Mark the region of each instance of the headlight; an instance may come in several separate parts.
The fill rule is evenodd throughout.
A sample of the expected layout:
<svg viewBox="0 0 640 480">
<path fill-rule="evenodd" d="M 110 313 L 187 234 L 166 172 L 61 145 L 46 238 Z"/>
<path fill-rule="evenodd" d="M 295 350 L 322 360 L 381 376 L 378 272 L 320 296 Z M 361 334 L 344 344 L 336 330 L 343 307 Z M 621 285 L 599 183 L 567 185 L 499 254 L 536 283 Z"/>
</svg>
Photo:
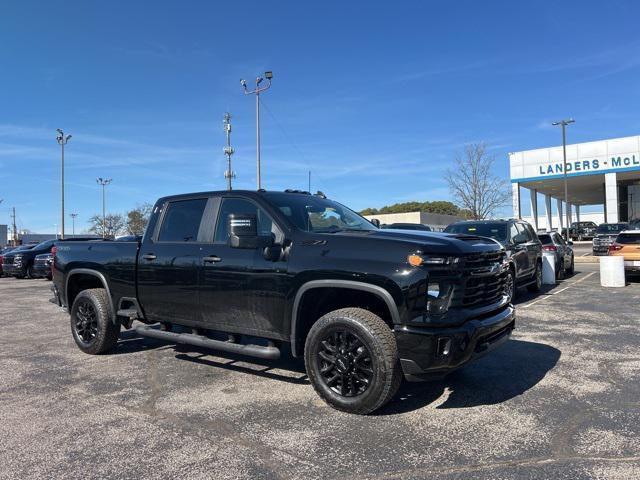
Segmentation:
<svg viewBox="0 0 640 480">
<path fill-rule="evenodd" d="M 450 305 L 452 286 L 447 282 L 431 282 L 428 284 L 427 299 L 427 311 L 429 315 L 441 315 L 447 312 Z"/>
<path fill-rule="evenodd" d="M 459 258 L 457 257 L 437 256 L 416 254 L 408 255 L 407 260 L 409 264 L 415 267 L 422 265 L 443 265 L 454 264 L 459 262 Z"/>
</svg>

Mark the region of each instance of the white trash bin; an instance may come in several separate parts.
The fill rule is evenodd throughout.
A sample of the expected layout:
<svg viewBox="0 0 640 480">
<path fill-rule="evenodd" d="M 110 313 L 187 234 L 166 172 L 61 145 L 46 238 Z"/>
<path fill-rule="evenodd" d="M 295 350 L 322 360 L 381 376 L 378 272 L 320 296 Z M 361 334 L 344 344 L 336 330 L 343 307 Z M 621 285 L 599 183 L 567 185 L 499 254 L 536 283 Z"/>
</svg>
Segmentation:
<svg viewBox="0 0 640 480">
<path fill-rule="evenodd" d="M 600 270 L 600 274 L 601 286 L 606 287 L 624 287 L 626 284 L 624 266 L 624 256 L 603 256 L 599 258 Z"/>
<path fill-rule="evenodd" d="M 544 251 L 542 261 L 543 268 L 542 273 L 542 283 L 549 285 L 556 285 L 555 260 L 555 253 L 551 252 Z"/>
</svg>

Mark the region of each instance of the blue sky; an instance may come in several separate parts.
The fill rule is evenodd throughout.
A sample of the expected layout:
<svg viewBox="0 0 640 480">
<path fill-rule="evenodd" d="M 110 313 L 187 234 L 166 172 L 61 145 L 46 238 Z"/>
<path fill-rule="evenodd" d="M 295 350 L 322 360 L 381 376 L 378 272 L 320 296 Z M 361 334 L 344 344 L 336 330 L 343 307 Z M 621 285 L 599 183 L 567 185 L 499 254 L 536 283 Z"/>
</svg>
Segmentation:
<svg viewBox="0 0 640 480">
<path fill-rule="evenodd" d="M 108 211 L 119 212 L 168 194 L 225 188 L 222 113 L 233 113 L 235 188 L 255 188 L 254 102 L 242 94 L 239 78 L 253 79 L 266 69 L 274 72 L 273 87 L 263 96 L 263 185 L 269 189 L 307 188 L 307 171 L 312 170 L 312 187 L 358 210 L 402 201 L 451 199 L 442 174 L 466 142 L 486 141 L 496 157 L 496 174 L 508 177 L 507 152 L 559 144 L 560 132 L 549 125 L 552 120 L 573 115 L 577 122 L 569 130 L 570 143 L 640 133 L 640 39 L 637 34 L 640 3 L 631 1 L 517 2 L 438 1 L 364 2 L 218 2 L 206 1 L 4 2 L 0 19 L 0 199 L 0 223 L 9 223 L 9 208 L 17 207 L 19 228 L 51 233 L 59 220 L 59 148 L 55 141 L 56 127 L 74 135 L 66 148 L 67 212 L 79 212 L 78 231 L 86 226 L 86 220 L 102 208 L 97 176 L 114 178 L 108 189 Z"/>
</svg>

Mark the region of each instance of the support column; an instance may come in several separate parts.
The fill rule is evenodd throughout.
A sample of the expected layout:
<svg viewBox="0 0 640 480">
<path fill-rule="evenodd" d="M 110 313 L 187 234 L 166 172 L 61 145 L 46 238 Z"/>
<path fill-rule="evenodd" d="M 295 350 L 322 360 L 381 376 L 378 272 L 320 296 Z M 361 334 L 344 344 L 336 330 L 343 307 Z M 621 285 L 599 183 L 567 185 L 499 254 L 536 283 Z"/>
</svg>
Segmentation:
<svg viewBox="0 0 640 480">
<path fill-rule="evenodd" d="M 607 222 L 612 223 L 616 223 L 619 221 L 618 202 L 617 173 L 605 173 L 605 209 Z"/>
<path fill-rule="evenodd" d="M 530 189 L 530 197 L 531 213 L 533 218 L 534 228 L 537 232 L 538 228 L 538 217 L 537 194 L 537 190 L 533 189 Z"/>
<path fill-rule="evenodd" d="M 569 203 L 569 204 L 566 205 L 568 217 L 570 223 L 568 226 L 570 229 L 572 223 L 574 222 L 573 213 L 573 205 Z"/>
<path fill-rule="evenodd" d="M 576 222 L 580 222 L 580 207 L 581 206 L 577 205 L 575 207 L 576 218 Z"/>
<path fill-rule="evenodd" d="M 512 198 L 513 214 L 514 218 L 521 219 L 521 211 L 520 192 L 519 183 L 515 182 L 517 183 L 512 183 Z"/>
<path fill-rule="evenodd" d="M 551 196 L 546 194 L 545 195 L 545 208 L 547 224 L 547 231 L 551 231 L 553 227 L 552 224 L 552 219 L 551 200 Z"/>
<path fill-rule="evenodd" d="M 561 199 L 557 199 L 557 207 L 559 219 L 559 226 L 560 230 L 559 230 L 561 233 L 564 226 L 563 204 L 563 203 Z"/>
</svg>

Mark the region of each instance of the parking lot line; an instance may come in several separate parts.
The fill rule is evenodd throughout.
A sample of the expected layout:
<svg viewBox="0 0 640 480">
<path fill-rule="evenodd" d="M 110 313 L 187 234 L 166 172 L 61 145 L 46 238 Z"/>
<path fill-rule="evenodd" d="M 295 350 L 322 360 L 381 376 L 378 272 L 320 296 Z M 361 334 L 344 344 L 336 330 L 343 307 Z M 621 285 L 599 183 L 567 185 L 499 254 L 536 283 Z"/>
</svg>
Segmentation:
<svg viewBox="0 0 640 480">
<path fill-rule="evenodd" d="M 553 293 L 544 294 L 544 296 L 527 304 L 516 307 L 519 308 L 527 308 L 543 301 L 553 296 L 563 292 L 575 285 L 585 280 L 595 274 L 597 272 L 590 272 L 584 276 L 570 283 L 565 287 L 557 291 L 551 292 Z"/>
</svg>

